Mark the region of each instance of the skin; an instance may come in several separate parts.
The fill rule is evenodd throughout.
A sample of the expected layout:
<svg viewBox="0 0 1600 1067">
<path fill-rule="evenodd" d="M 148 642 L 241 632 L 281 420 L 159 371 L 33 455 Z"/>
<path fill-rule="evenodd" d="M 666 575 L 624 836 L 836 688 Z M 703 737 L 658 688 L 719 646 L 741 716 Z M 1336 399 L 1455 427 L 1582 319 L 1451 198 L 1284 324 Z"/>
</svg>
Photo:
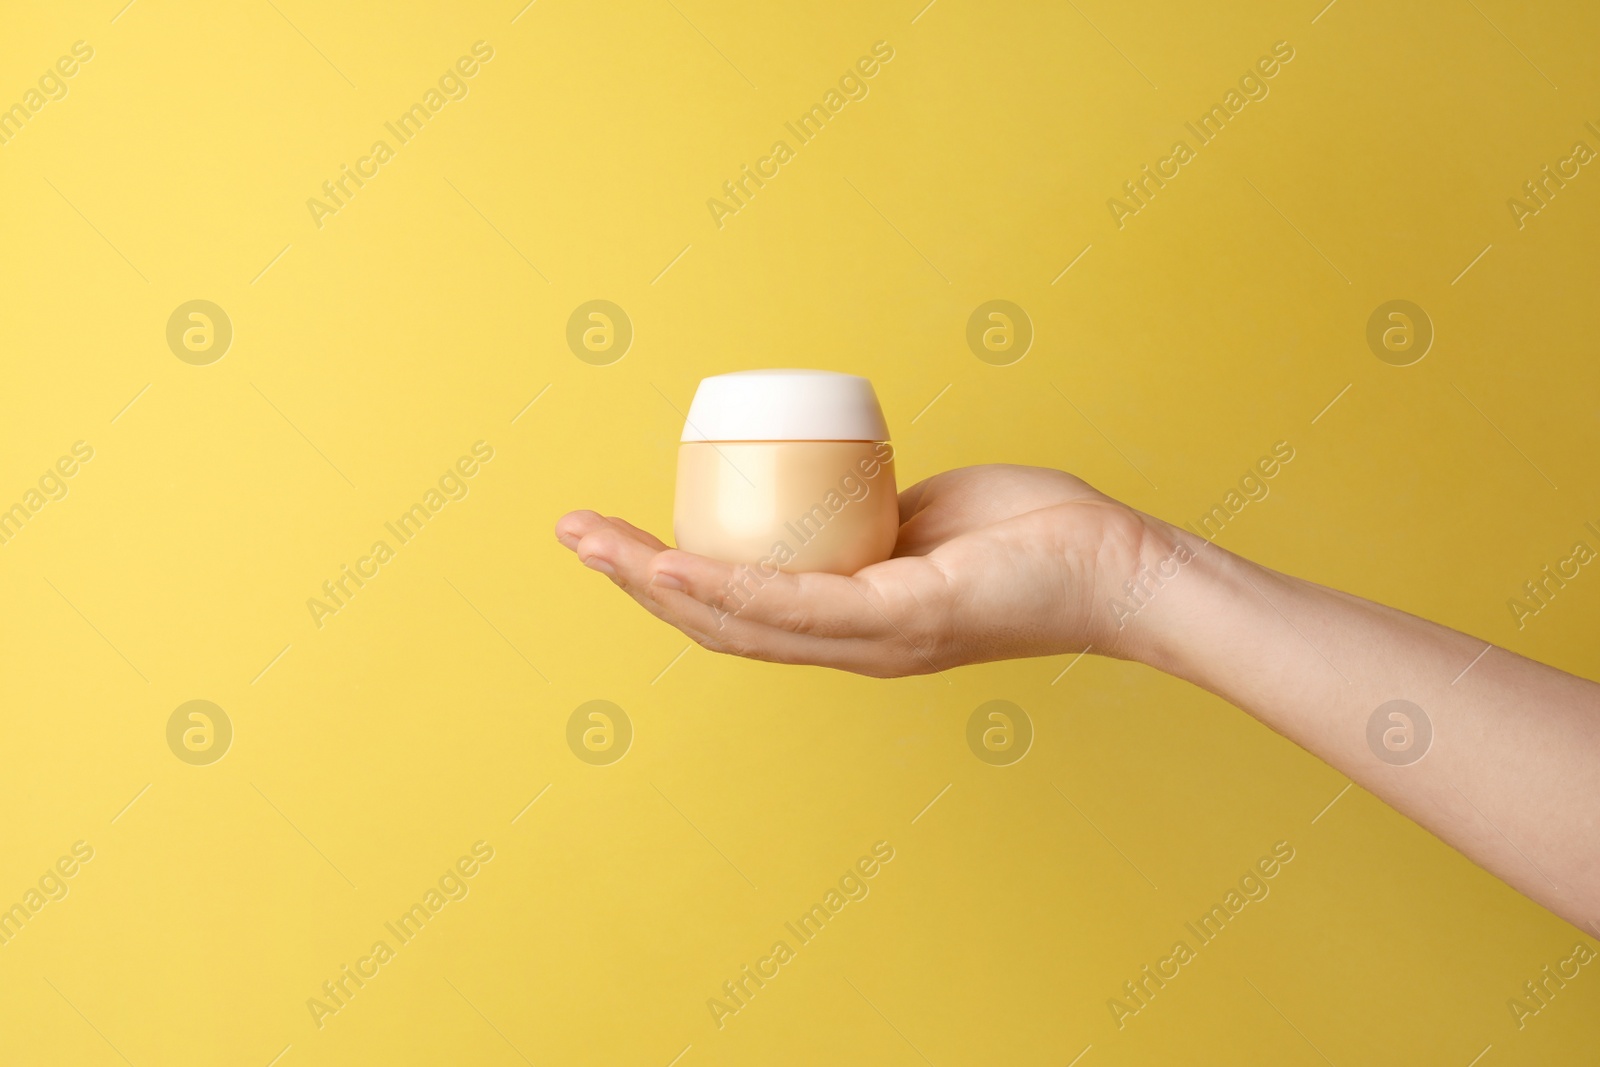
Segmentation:
<svg viewBox="0 0 1600 1067">
<path fill-rule="evenodd" d="M 1585 931 L 1600 933 L 1600 686 L 1415 616 L 1259 566 L 1190 533 L 1111 499 L 1070 474 L 1042 468 L 994 465 L 948 470 L 901 493 L 899 538 L 893 558 L 848 576 L 820 573 L 772 574 L 680 552 L 623 520 L 580 510 L 557 523 L 557 539 L 653 613 L 712 651 L 782 663 L 819 665 L 882 678 L 922 674 L 985 661 L 1084 652 L 1143 662 L 1221 696 L 1330 764 L 1522 893 Z M 1422 707 L 1433 727 L 1433 742 L 1421 760 L 1400 767 L 1381 760 L 1368 745 L 1368 722 L 1380 705 L 1400 698 Z"/>
</svg>

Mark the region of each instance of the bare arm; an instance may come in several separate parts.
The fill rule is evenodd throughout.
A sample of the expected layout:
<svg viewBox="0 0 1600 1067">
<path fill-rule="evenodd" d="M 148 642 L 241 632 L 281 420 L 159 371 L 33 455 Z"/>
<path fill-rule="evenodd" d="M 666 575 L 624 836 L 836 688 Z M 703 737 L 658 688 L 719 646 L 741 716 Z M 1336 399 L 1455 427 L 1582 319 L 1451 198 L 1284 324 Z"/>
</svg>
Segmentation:
<svg viewBox="0 0 1600 1067">
<path fill-rule="evenodd" d="M 949 471 L 903 492 L 897 557 L 850 575 L 760 573 L 677 551 L 621 520 L 575 511 L 558 523 L 557 538 L 655 614 L 713 650 L 779 662 L 818 664 L 880 677 L 916 674 L 987 660 L 1085 651 L 1142 661 L 1225 698 L 1337 768 L 1529 897 L 1578 926 L 1600 931 L 1600 686 L 1417 617 L 1269 570 L 1102 495 L 1069 474 L 1037 468 L 994 466 Z"/>
<path fill-rule="evenodd" d="M 1218 694 L 1327 762 L 1523 893 L 1574 924 L 1600 933 L 1600 686 L 1412 615 L 1266 569 L 1174 529 L 1171 538 L 1193 547 L 1193 559 L 1176 578 L 1154 592 L 1145 610 L 1129 622 L 1126 654 Z"/>
</svg>

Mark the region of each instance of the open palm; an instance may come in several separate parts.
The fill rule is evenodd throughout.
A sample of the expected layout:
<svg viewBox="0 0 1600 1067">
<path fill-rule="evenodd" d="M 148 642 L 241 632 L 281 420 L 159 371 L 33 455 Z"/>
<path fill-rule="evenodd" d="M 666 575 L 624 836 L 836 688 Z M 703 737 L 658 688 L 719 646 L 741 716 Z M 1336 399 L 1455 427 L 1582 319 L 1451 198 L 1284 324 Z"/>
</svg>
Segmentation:
<svg viewBox="0 0 1600 1067">
<path fill-rule="evenodd" d="M 1135 574 L 1151 520 L 1060 470 L 1008 465 L 987 465 L 947 471 L 909 488 L 899 498 L 901 524 L 893 558 L 848 576 L 814 573 L 765 575 L 747 565 L 734 565 L 679 551 L 625 521 L 588 511 L 571 512 L 557 523 L 557 537 L 587 565 L 606 574 L 647 609 L 711 650 L 765 660 L 822 665 L 880 677 L 926 673 L 966 663 L 1096 649 L 1113 652 L 1114 617 L 1094 607 L 1122 593 L 1122 582 Z"/>
</svg>

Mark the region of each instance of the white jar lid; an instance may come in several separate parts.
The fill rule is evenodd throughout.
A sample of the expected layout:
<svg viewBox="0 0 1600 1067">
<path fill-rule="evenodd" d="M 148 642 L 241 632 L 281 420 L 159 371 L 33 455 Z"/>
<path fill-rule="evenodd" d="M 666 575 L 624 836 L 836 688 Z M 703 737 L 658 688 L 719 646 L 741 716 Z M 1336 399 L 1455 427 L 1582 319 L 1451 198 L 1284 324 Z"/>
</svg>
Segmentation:
<svg viewBox="0 0 1600 1067">
<path fill-rule="evenodd" d="M 807 369 L 748 370 L 704 378 L 699 384 L 687 417 L 681 442 L 808 440 L 883 441 L 890 439 L 887 424 L 870 381 L 859 376 Z"/>
</svg>

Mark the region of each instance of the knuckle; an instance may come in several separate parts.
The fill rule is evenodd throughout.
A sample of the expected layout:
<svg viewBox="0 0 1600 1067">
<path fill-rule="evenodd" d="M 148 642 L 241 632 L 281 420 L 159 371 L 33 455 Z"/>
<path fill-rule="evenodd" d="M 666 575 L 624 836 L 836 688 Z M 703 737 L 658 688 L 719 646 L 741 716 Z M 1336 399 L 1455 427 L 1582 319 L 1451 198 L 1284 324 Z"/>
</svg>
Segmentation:
<svg viewBox="0 0 1600 1067">
<path fill-rule="evenodd" d="M 774 608 L 766 615 L 770 625 L 791 632 L 813 634 L 820 636 L 833 636 L 824 632 L 824 625 L 801 605 L 796 603 L 788 603 Z"/>
<path fill-rule="evenodd" d="M 686 591 L 688 595 L 709 607 L 716 613 L 719 619 L 737 614 L 740 604 L 732 596 L 726 585 L 720 588 L 703 585 L 699 583 L 691 583 Z"/>
<path fill-rule="evenodd" d="M 726 649 L 722 638 L 715 634 L 689 629 L 684 629 L 685 633 L 700 647 L 708 651 L 719 653 L 724 653 Z"/>
<path fill-rule="evenodd" d="M 733 635 L 728 635 L 722 639 L 723 650 L 728 654 L 744 658 L 759 658 L 756 647 L 746 638 Z"/>
</svg>

